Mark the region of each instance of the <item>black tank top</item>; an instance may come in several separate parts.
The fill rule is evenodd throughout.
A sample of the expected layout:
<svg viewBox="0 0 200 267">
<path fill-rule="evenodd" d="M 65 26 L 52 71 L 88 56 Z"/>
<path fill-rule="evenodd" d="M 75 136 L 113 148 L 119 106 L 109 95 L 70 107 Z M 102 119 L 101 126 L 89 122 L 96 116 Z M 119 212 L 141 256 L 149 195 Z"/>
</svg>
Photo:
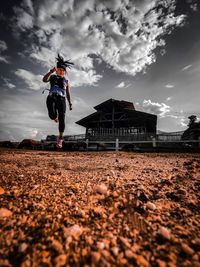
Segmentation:
<svg viewBox="0 0 200 267">
<path fill-rule="evenodd" d="M 51 75 L 50 80 L 50 86 L 52 87 L 56 85 L 60 88 L 62 89 L 66 89 L 65 88 L 68 83 L 68 81 L 64 78 L 66 77 L 61 77 L 57 75 Z"/>
</svg>

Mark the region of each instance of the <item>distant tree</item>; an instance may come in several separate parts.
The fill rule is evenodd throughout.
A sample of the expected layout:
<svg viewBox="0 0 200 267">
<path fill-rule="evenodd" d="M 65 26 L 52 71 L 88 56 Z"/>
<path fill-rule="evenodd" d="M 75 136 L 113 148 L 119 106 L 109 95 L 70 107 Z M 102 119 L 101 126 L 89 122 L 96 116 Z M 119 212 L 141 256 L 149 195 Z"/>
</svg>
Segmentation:
<svg viewBox="0 0 200 267">
<path fill-rule="evenodd" d="M 188 126 L 190 128 L 194 126 L 196 121 L 197 121 L 197 116 L 196 115 L 192 115 L 188 117 L 189 121 Z"/>
<path fill-rule="evenodd" d="M 188 117 L 189 120 L 188 127 L 184 132 L 182 135 L 182 140 L 199 140 L 200 136 L 200 121 L 197 121 L 197 117 L 196 115 L 192 115 Z M 194 147 L 198 147 L 199 143 L 195 143 L 195 142 L 191 144 L 190 145 Z"/>
</svg>

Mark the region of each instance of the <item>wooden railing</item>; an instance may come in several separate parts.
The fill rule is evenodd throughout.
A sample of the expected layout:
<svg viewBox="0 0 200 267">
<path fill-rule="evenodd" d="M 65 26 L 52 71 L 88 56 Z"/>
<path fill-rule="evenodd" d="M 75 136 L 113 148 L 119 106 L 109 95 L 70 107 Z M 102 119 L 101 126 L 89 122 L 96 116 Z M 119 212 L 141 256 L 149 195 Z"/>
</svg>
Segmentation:
<svg viewBox="0 0 200 267">
<path fill-rule="evenodd" d="M 183 149 L 191 148 L 200 150 L 200 139 L 198 140 L 192 140 L 166 141 L 160 141 L 155 139 L 157 138 L 152 138 L 152 140 L 144 141 L 145 140 L 135 141 L 127 141 L 119 140 L 117 137 L 116 139 L 111 141 L 109 140 L 103 140 L 105 141 L 100 140 L 96 140 L 94 141 L 86 139 L 86 144 L 87 150 L 93 149 L 96 150 L 102 149 L 120 151 L 118 150 L 122 150 L 126 147 L 129 148 L 133 150 L 137 150 L 141 148 L 154 148 L 152 149 L 160 148 Z"/>
</svg>

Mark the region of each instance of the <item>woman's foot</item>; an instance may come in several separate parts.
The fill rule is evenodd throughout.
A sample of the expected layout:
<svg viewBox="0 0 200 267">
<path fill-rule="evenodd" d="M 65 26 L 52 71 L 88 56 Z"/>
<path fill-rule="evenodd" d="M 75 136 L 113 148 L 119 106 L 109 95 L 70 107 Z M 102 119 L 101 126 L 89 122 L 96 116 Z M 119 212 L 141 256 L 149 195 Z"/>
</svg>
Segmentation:
<svg viewBox="0 0 200 267">
<path fill-rule="evenodd" d="M 58 148 L 62 148 L 63 143 L 63 139 L 58 139 L 56 142 L 56 147 Z"/>
<path fill-rule="evenodd" d="M 54 120 L 57 124 L 59 120 L 58 117 L 55 119 Z"/>
</svg>

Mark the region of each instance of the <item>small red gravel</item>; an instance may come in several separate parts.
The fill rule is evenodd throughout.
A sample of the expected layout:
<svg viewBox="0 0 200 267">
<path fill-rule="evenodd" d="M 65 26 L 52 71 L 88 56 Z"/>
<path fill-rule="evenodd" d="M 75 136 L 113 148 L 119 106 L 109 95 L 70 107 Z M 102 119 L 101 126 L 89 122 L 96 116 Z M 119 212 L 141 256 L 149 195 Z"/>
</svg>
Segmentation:
<svg viewBox="0 0 200 267">
<path fill-rule="evenodd" d="M 176 267 L 174 266 L 199 267 L 200 253 L 199 215 L 200 169 L 200 154 L 172 154 L 109 152 L 55 152 L 0 149 L 0 266 L 97 266 Z"/>
</svg>

